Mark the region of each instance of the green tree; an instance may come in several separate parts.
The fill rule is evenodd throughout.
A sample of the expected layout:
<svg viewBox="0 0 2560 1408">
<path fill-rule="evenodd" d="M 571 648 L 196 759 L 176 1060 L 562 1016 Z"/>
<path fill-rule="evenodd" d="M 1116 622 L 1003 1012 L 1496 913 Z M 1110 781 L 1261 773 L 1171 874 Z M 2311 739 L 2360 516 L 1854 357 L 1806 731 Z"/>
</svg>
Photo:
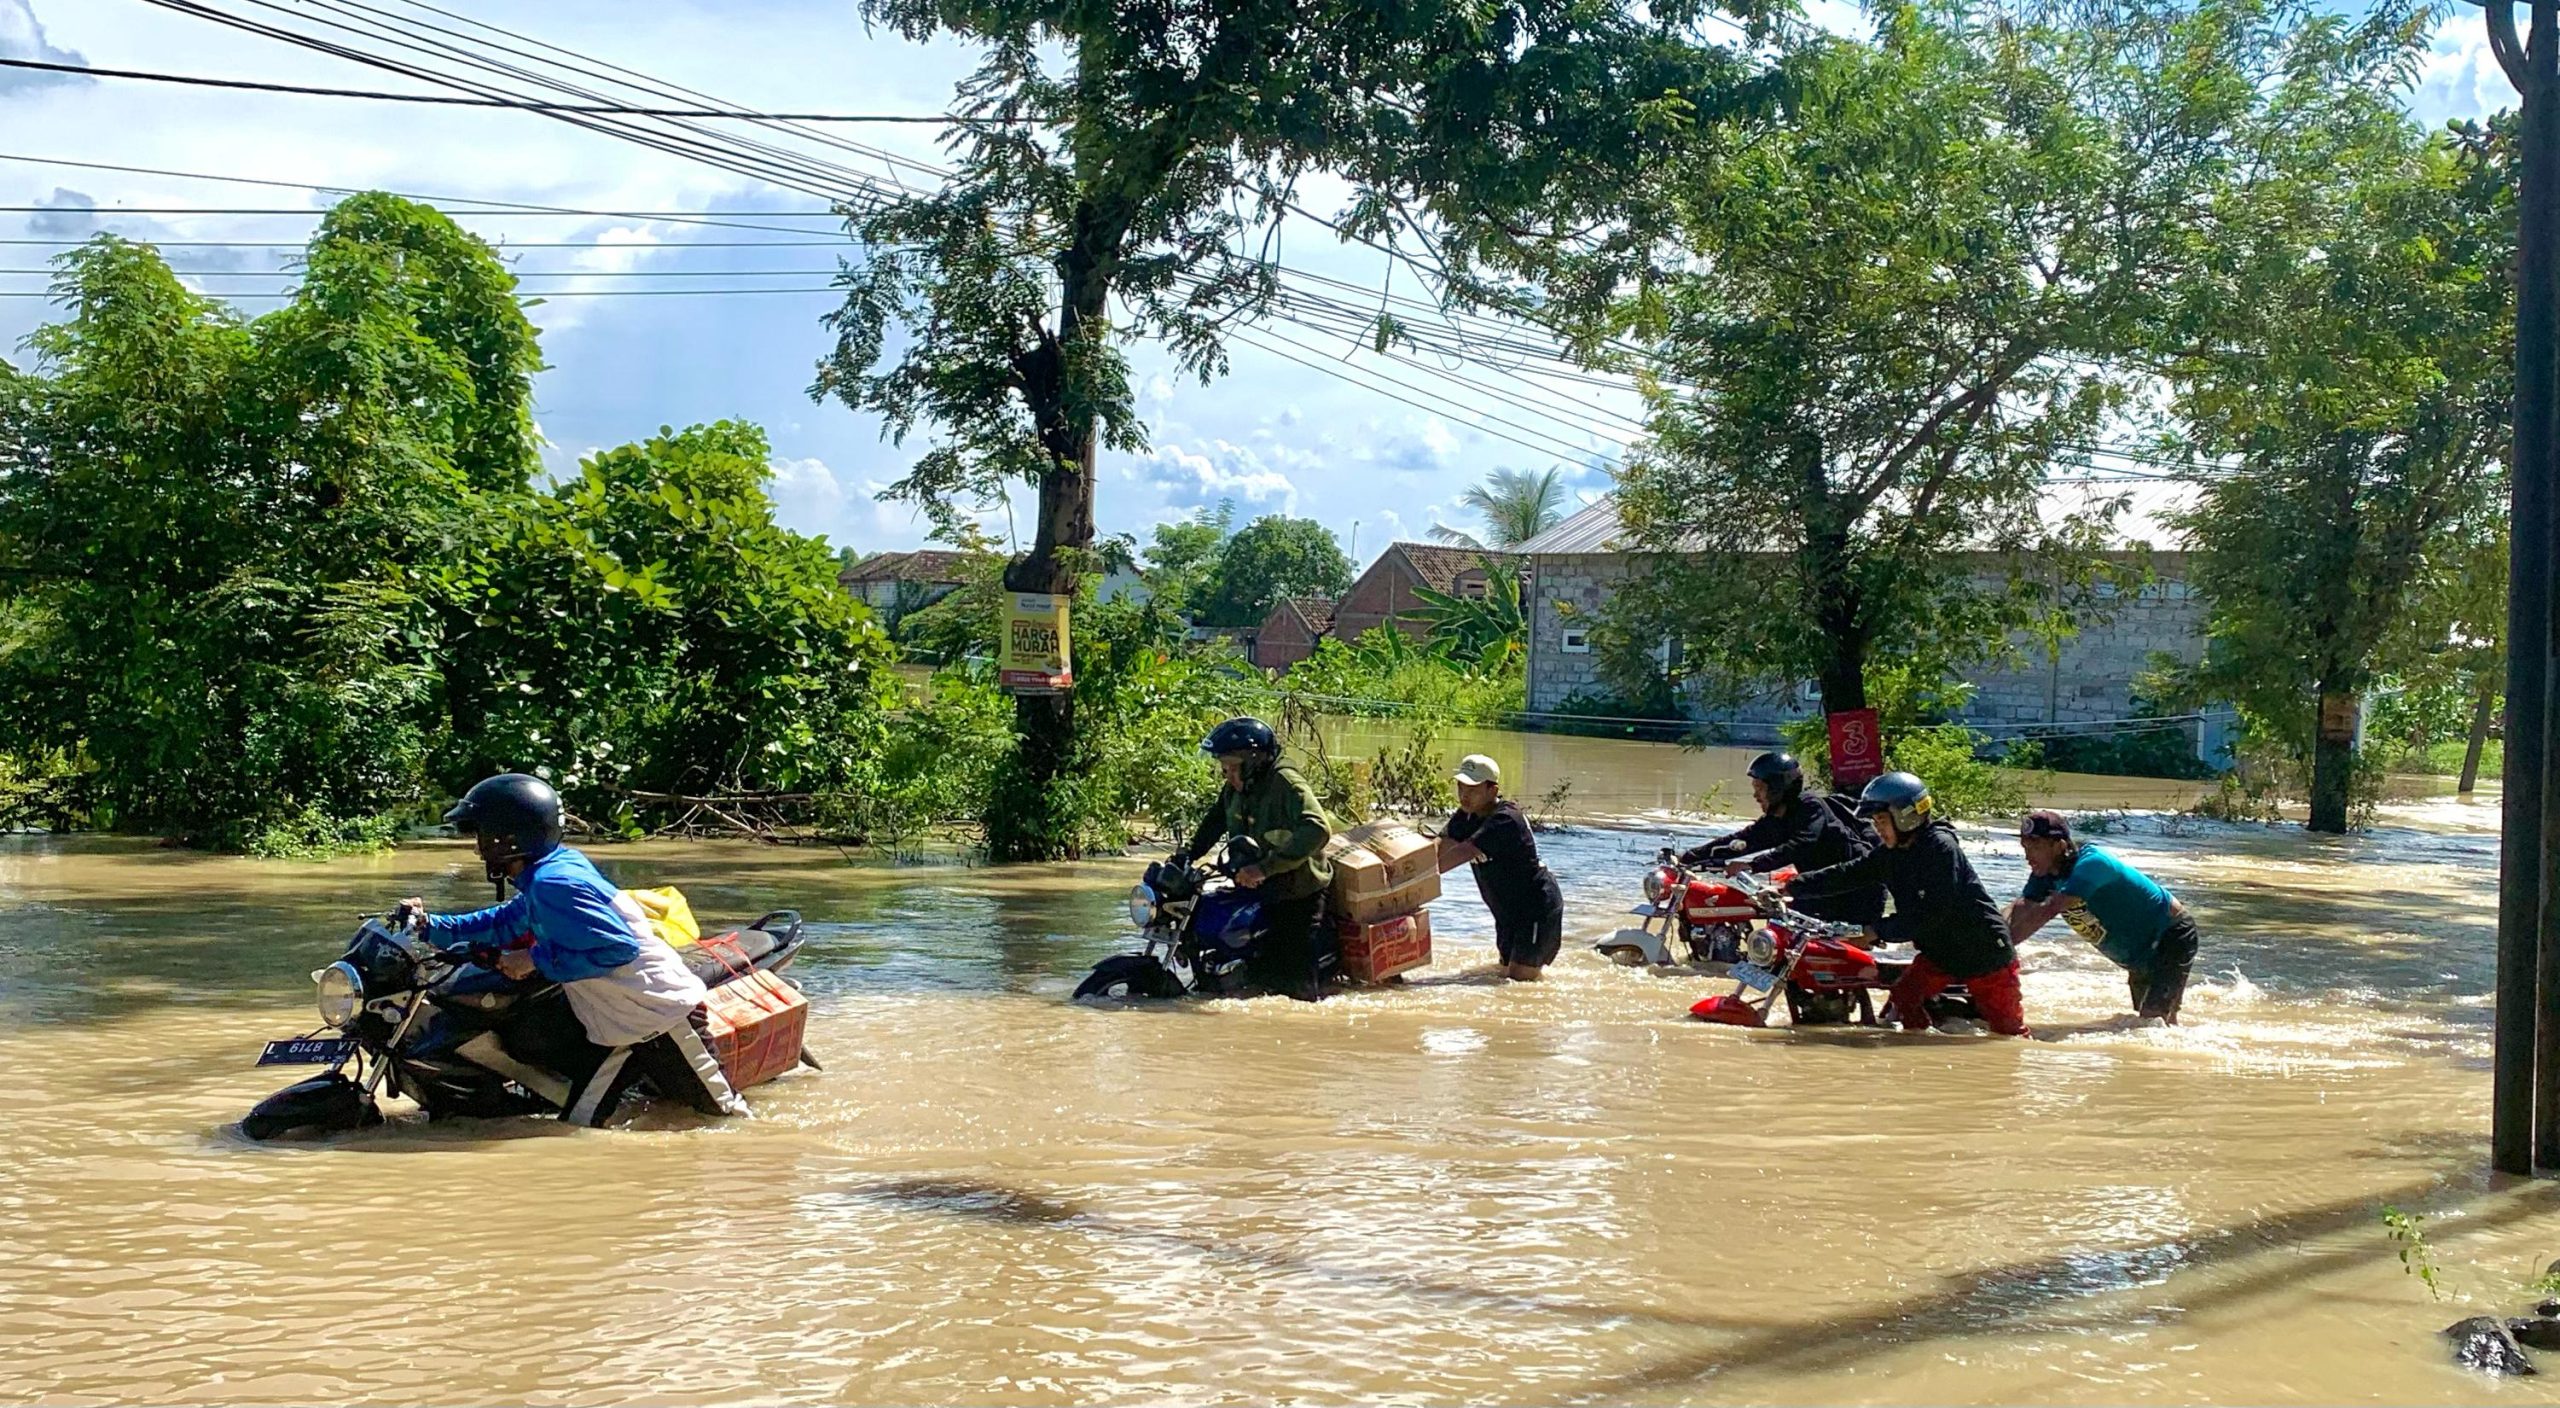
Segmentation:
<svg viewBox="0 0 2560 1408">
<path fill-rule="evenodd" d="M 894 651 L 866 608 L 837 586 L 838 559 L 822 540 L 777 527 L 766 491 L 770 454 L 760 429 L 728 421 L 658 436 L 589 457 L 578 476 L 518 506 L 480 552 L 452 568 L 446 583 L 466 615 L 452 637 L 445 685 L 456 726 L 441 769 L 452 784 L 503 768 L 537 771 L 553 779 L 572 808 L 591 822 L 628 824 L 665 809 L 652 794 L 839 792 L 862 785 L 885 742 L 886 711 L 895 703 Z"/>
<path fill-rule="evenodd" d="M 8 372 L 0 409 L 0 562 L 16 628 L 0 654 L 0 731 L 32 750 L 85 756 L 94 821 L 225 845 L 297 846 L 380 831 L 342 827 L 416 802 L 440 718 L 436 688 L 441 619 L 437 574 L 524 483 L 534 462 L 529 383 L 540 359 L 508 272 L 487 247 L 432 210 L 382 194 L 352 196 L 324 217 L 306 252 L 304 280 L 285 307 L 249 322 L 182 288 L 152 248 L 104 236 L 59 259 L 54 291 L 69 317 L 32 335 L 33 369 Z"/>
<path fill-rule="evenodd" d="M 1881 659 L 1941 672 L 2008 649 L 2012 633 L 2066 628 L 2064 593 L 2096 572 L 2111 502 L 2055 526 L 2042 516 L 2049 473 L 2125 408 L 2134 352 L 2245 189 L 2265 130 L 2316 113 L 2317 99 L 2343 87 L 2378 87 L 2406 47 L 2346 45 L 2292 0 L 2203 0 L 2192 8 L 2131 6 L 2070 21 L 1906 5 L 1881 10 L 1873 43 L 1823 37 L 1785 57 L 1782 113 L 1704 127 L 1668 189 L 1685 256 L 1590 313 L 1585 336 L 1621 330 L 1645 341 L 1651 432 L 1622 480 L 1619 504 L 1630 544 L 1654 566 L 1621 599 L 1627 635 L 1648 642 L 1669 635 L 1684 665 L 1737 687 L 1815 680 L 1830 710 L 1868 704 L 1869 668 Z M 1978 587 L 1961 554 L 1997 552 L 2013 564 L 2002 581 Z"/>
<path fill-rule="evenodd" d="M 1458 528 L 1435 524 L 1431 536 L 1441 541 L 1474 548 L 1511 549 L 1561 523 L 1568 501 L 1561 466 L 1539 472 L 1494 470 L 1483 484 L 1470 487 L 1459 499 L 1462 504 L 1478 513 L 1486 533 L 1482 538 Z"/>
<path fill-rule="evenodd" d="M 2288 127 L 2277 170 L 2249 212 L 2251 225 L 2195 287 L 2195 345 L 2170 366 L 2178 410 L 2200 455 L 2217 463 L 2195 505 L 2177 521 L 2191 543 L 2191 582 L 2212 601 L 2210 650 L 2188 687 L 2235 701 L 2311 762 L 2311 828 L 2339 832 L 2349 825 L 2359 706 L 2400 645 L 2403 658 L 2430 579 L 2465 555 L 2459 527 L 2492 509 L 2511 385 L 2507 226 L 2496 193 L 2503 179 L 2486 152 L 2431 138 L 2406 117 L 2389 90 L 2332 95 L 2325 121 Z"/>
<path fill-rule="evenodd" d="M 1353 579 L 1352 565 L 1331 531 L 1315 520 L 1272 515 L 1257 520 L 1226 541 L 1202 585 L 1199 619 L 1206 624 L 1233 627 L 1259 625 L 1283 597 L 1302 595 L 1338 596 L 1349 588 Z"/>
<path fill-rule="evenodd" d="M 1234 503 L 1226 500 L 1214 511 L 1202 511 L 1187 519 L 1156 525 L 1144 554 L 1143 578 L 1153 598 L 1172 614 L 1185 617 L 1196 611 L 1204 599 L 1204 587 L 1233 531 Z"/>
<path fill-rule="evenodd" d="M 1487 210 L 1482 240 L 1516 240 L 1519 231 L 1610 223 L 1614 189 L 1655 178 L 1676 115 L 1717 108 L 1739 89 L 1740 59 L 1695 42 L 1702 9 L 1690 0 L 1642 13 L 1630 5 L 1280 3 L 1268 0 L 1172 0 L 1142 8 L 964 0 L 864 0 L 864 16 L 920 42 L 946 37 L 981 47 L 986 59 L 957 94 L 968 123 L 950 133 L 961 171 L 939 191 L 856 211 L 851 226 L 870 251 L 830 321 L 838 337 L 812 392 L 882 416 L 895 437 L 930 425 L 938 443 L 891 492 L 946 514 L 1028 482 L 1039 492 L 1032 544 L 1008 569 L 1008 589 L 1067 593 L 1092 566 L 1097 452 L 1141 448 L 1125 349 L 1132 340 L 1158 343 L 1184 372 L 1208 379 L 1225 369 L 1225 330 L 1273 298 L 1279 230 L 1306 176 L 1329 171 L 1353 188 L 1343 226 L 1363 238 L 1399 237 L 1417 220 Z M 991 798 L 989 845 L 999 857 L 1050 857 L 1070 845 L 1058 787 L 1079 765 L 1072 694 L 1018 701 L 1019 752 Z"/>
</svg>

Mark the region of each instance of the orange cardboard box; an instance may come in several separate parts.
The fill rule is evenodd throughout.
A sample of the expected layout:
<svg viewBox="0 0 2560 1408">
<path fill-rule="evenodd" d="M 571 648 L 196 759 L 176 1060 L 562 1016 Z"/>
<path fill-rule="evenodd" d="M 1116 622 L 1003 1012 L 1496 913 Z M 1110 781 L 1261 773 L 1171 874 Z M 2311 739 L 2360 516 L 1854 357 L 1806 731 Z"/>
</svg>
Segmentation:
<svg viewBox="0 0 2560 1408">
<path fill-rule="evenodd" d="M 1431 960 L 1430 924 L 1427 912 L 1417 912 L 1364 923 L 1345 921 L 1337 922 L 1341 951 L 1341 973 L 1356 981 L 1372 983 L 1428 965 Z"/>
</svg>

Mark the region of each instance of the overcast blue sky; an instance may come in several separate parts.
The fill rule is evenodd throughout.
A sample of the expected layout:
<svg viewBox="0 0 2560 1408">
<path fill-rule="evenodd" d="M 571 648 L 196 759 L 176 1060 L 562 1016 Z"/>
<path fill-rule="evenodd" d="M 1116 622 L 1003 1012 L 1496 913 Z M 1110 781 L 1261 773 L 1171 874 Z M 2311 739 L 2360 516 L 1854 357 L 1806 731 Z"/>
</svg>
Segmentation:
<svg viewBox="0 0 2560 1408">
<path fill-rule="evenodd" d="M 790 525 L 868 550 L 920 544 L 925 523 L 873 497 L 922 447 L 886 444 L 877 421 L 807 399 L 829 295 L 660 296 L 674 287 L 820 286 L 837 253 L 828 247 L 702 248 L 700 241 L 790 238 L 647 219 L 462 217 L 474 230 L 511 241 L 527 283 L 554 290 L 652 290 L 652 296 L 564 297 L 535 311 L 550 366 L 538 383 L 538 420 L 556 463 L 672 425 L 733 416 L 765 425 L 776 449 L 775 499 Z M 1465 522 L 1454 498 L 1491 469 L 1566 466 L 1579 497 L 1601 492 L 1633 406 L 1625 395 L 1585 384 L 1455 366 L 1478 390 L 1412 364 L 1383 362 L 1345 337 L 1286 327 L 1259 336 L 1331 375 L 1262 347 L 1235 346 L 1233 374 L 1210 387 L 1178 380 L 1149 352 L 1137 356 L 1151 451 L 1104 456 L 1099 512 L 1105 531 L 1136 531 L 1231 497 L 1247 515 L 1283 511 L 1320 518 L 1369 558 L 1392 539 L 1418 537 L 1435 521 Z M 0 72 L 0 154 L 614 211 L 810 211 L 819 201 L 541 117 Z M 865 32 L 854 4 L 776 0 L 436 0 L 447 9 L 766 111 L 934 112 L 973 62 L 968 51 Z M 421 85 L 131 0 L 0 0 L 0 56 L 329 86 L 421 89 Z M 320 207 L 329 199 L 306 192 L 0 160 L 0 204 L 58 206 L 41 214 L 0 214 L 0 239 L 73 239 L 101 229 L 164 241 L 300 241 L 311 229 L 310 215 L 126 215 L 118 207 Z M 2502 108 L 2513 99 L 2467 9 L 2441 34 L 2414 108 L 2430 121 Z M 287 286 L 267 276 L 291 251 L 171 246 L 169 258 L 208 291 L 230 294 Z M 1289 231 L 1288 263 L 1377 293 L 1388 274 L 1384 258 L 1311 227 Z M 931 128 L 860 127 L 846 137 L 925 161 L 936 159 Z M 40 299 L 0 297 L 0 336 L 13 346 L 49 311 Z M 49 248 L 13 243 L 0 268 L 36 269 Z M 41 275 L 10 273 L 0 291 L 41 290 Z M 307 20 L 323 12 L 285 0 L 279 9 Z M 891 170 L 881 160 L 845 158 L 872 173 Z"/>
</svg>

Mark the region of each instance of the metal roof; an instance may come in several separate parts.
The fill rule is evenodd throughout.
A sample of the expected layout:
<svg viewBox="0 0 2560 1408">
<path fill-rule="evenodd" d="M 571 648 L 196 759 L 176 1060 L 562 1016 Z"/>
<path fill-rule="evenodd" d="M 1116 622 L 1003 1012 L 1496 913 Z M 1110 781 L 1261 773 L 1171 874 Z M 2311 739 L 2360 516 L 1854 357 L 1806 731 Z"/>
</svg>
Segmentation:
<svg viewBox="0 0 2560 1408">
<path fill-rule="evenodd" d="M 1558 555 L 1606 553 L 1619 551 L 1618 538 L 1622 530 L 1613 495 L 1604 495 L 1552 528 L 1510 549 L 1515 554 L 1529 557 Z"/>
</svg>

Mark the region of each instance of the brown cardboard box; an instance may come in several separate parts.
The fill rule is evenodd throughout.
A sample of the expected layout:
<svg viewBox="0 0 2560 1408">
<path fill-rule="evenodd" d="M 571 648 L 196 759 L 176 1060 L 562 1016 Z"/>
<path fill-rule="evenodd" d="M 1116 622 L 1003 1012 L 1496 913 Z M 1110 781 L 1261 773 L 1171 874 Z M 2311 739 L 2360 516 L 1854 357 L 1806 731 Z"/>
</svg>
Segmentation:
<svg viewBox="0 0 2560 1408">
<path fill-rule="evenodd" d="M 1428 965 L 1431 960 L 1430 922 L 1427 912 L 1417 912 L 1365 923 L 1341 922 L 1336 925 L 1341 947 L 1341 973 L 1352 980 L 1372 983 Z"/>
<path fill-rule="evenodd" d="M 1341 838 L 1369 851 L 1385 863 L 1387 888 L 1400 888 L 1424 873 L 1438 873 L 1436 841 L 1410 827 L 1394 822 L 1377 822 L 1354 827 L 1343 832 Z"/>
<path fill-rule="evenodd" d="M 1331 911 L 1336 919 L 1360 923 L 1368 923 L 1420 910 L 1441 896 L 1441 877 L 1435 872 L 1428 872 L 1401 887 L 1347 894 L 1338 884 L 1333 894 Z"/>
<path fill-rule="evenodd" d="M 1332 864 L 1331 904 L 1334 917 L 1365 923 L 1413 911 L 1440 897 L 1440 877 L 1433 865 L 1414 866 L 1408 849 L 1399 867 L 1347 835 L 1335 838 L 1326 851 Z M 1423 842 L 1422 857 L 1437 856 L 1428 839 L 1415 837 Z M 1405 879 L 1395 879 L 1400 868 Z"/>
</svg>

